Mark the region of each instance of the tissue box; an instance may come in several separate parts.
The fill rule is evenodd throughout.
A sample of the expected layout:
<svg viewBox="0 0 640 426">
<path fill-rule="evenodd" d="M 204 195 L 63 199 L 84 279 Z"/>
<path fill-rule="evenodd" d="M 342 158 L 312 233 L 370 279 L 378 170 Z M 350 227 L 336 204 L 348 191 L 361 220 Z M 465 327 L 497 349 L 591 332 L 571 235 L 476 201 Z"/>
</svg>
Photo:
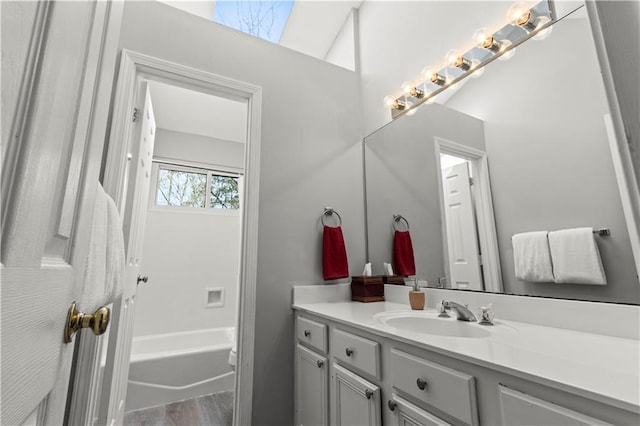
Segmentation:
<svg viewBox="0 0 640 426">
<path fill-rule="evenodd" d="M 352 276 L 351 289 L 352 301 L 367 302 L 373 302 L 384 301 L 384 284 L 382 276 Z"/>
<path fill-rule="evenodd" d="M 384 276 L 382 281 L 386 284 L 403 285 L 405 285 L 405 277 L 403 276 L 398 275 L 395 275 L 391 276 Z"/>
</svg>

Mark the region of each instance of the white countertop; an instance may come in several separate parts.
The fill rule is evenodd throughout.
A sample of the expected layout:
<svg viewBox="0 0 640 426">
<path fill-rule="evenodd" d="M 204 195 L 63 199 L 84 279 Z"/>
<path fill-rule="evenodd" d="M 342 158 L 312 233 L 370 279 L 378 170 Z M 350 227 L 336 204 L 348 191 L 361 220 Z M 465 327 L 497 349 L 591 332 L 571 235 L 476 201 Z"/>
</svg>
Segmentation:
<svg viewBox="0 0 640 426">
<path fill-rule="evenodd" d="M 481 327 L 490 331 L 490 337 L 474 338 L 463 338 L 417 333 L 394 328 L 377 320 L 374 315 L 391 311 L 411 311 L 407 304 L 387 302 L 366 303 L 337 301 L 318 303 L 299 303 L 293 305 L 294 309 L 355 327 L 377 335 L 397 340 L 423 348 L 561 389 L 617 407 L 636 412 L 640 411 L 640 341 L 507 320 L 496 319 L 494 327 L 472 323 L 464 324 L 470 327 Z M 425 309 L 425 314 L 437 315 L 433 309 Z M 453 317 L 442 321 L 458 321 Z"/>
</svg>

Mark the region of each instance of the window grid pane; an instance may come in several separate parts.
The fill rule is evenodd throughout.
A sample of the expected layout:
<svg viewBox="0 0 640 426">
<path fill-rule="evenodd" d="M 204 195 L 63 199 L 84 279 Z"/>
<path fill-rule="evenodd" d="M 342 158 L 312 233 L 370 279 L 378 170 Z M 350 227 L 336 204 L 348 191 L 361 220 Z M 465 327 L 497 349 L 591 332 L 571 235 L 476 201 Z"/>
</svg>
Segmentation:
<svg viewBox="0 0 640 426">
<path fill-rule="evenodd" d="M 156 205 L 165 206 L 196 207 L 205 208 L 206 192 L 207 175 L 205 174 L 160 168 L 159 172 L 156 201 Z"/>
<path fill-rule="evenodd" d="M 210 207 L 214 208 L 234 210 L 240 209 L 239 208 L 238 178 L 236 177 L 218 175 L 212 174 L 210 181 Z"/>
</svg>

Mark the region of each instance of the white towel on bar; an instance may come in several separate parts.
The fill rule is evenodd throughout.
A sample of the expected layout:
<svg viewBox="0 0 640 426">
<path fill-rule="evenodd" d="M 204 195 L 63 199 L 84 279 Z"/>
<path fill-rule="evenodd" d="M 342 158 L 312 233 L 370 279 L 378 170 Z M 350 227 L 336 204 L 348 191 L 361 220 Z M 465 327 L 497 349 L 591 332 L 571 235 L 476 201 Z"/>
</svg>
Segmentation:
<svg viewBox="0 0 640 426">
<path fill-rule="evenodd" d="M 90 244 L 87 255 L 87 262 L 84 277 L 84 285 L 83 292 L 78 302 L 78 310 L 89 313 L 100 307 L 112 302 L 122 294 L 125 269 L 125 250 L 122 223 L 118 210 L 113 200 L 106 193 L 100 183 L 96 183 L 96 198 L 94 208 Z"/>
<path fill-rule="evenodd" d="M 530 282 L 554 282 L 554 277 L 547 237 L 548 231 L 531 232 L 515 234 L 512 238 L 513 252 L 516 277 L 520 280 Z"/>
<path fill-rule="evenodd" d="M 592 284 L 599 285 L 607 285 L 606 279 L 596 240 L 593 233 L 593 228 L 586 227 L 549 232 L 549 244 L 553 266 L 553 270 L 556 283 Z"/>
</svg>

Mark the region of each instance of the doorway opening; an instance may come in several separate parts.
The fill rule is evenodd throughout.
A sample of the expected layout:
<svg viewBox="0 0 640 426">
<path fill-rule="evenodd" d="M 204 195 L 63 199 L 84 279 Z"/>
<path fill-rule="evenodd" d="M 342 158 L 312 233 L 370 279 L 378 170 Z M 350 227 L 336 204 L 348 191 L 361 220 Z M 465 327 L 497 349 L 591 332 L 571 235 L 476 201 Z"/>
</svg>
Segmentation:
<svg viewBox="0 0 640 426">
<path fill-rule="evenodd" d="M 492 204 L 487 158 L 484 152 L 461 144 L 435 137 L 436 160 L 440 178 L 440 189 L 441 213 L 443 220 L 443 246 L 448 272 L 446 287 L 455 289 L 498 292 L 502 292 L 502 281 L 497 242 L 497 237 Z"/>
<path fill-rule="evenodd" d="M 204 190 L 193 191 L 182 184 L 180 199 L 186 200 L 204 192 L 204 204 L 191 218 L 203 215 L 235 216 L 240 224 L 238 251 L 237 281 L 234 277 L 225 277 L 223 285 L 211 281 L 217 276 L 215 268 L 209 268 L 206 284 L 193 308 L 179 307 L 183 315 L 186 310 L 219 310 L 221 305 L 236 307 L 237 316 L 230 315 L 235 325 L 235 337 L 237 358 L 234 379 L 235 397 L 229 402 L 233 407 L 233 425 L 251 424 L 253 381 L 253 362 L 257 256 L 257 241 L 261 108 L 261 87 L 127 50 L 122 50 L 108 146 L 105 156 L 101 181 L 105 190 L 114 200 L 122 215 L 127 259 L 122 296 L 113 303 L 107 347 L 105 339 L 89 338 L 80 340 L 73 388 L 88 390 L 71 394 L 68 412 L 74 424 L 114 425 L 123 423 L 129 377 L 135 314 L 138 303 L 138 287 L 153 286 L 153 278 L 141 271 L 146 223 L 150 200 L 157 204 L 157 193 L 162 175 L 168 185 L 177 190 L 181 179 L 204 182 Z M 220 160 L 218 149 L 211 160 L 205 153 L 195 160 L 179 156 L 184 152 L 184 143 L 165 144 L 165 158 L 160 158 L 153 135 L 157 130 L 149 112 L 153 107 L 150 100 L 149 82 L 190 90 L 198 95 L 210 95 L 239 103 L 244 110 L 245 134 L 241 166 L 236 167 Z M 236 303 L 230 301 L 226 280 L 238 282 Z M 160 309 L 149 309 L 145 315 L 161 322 L 168 313 Z M 178 254 L 187 260 L 199 253 L 190 247 Z M 176 102 L 177 108 L 172 118 L 185 111 L 188 103 Z M 221 206 L 235 205 L 237 200 L 238 209 L 221 213 Z M 185 206 L 154 205 L 154 208 L 180 209 Z M 179 293 L 186 280 L 180 277 L 175 285 Z M 192 124 L 190 132 L 207 121 L 201 119 Z M 161 383 L 159 389 L 185 386 Z M 165 203 L 173 204 L 175 197 L 166 194 Z M 211 259 L 207 258 L 200 263 L 211 265 Z M 235 145 L 226 138 L 227 148 Z M 168 371 L 178 375 L 180 370 Z M 209 248 L 219 241 L 213 240 Z"/>
<path fill-rule="evenodd" d="M 247 100 L 226 98 L 151 80 L 143 80 L 149 89 L 150 105 L 141 120 L 154 119 L 153 152 L 140 264 L 141 281 L 137 284 L 135 312 L 125 407 L 124 423 L 131 426 L 149 422 L 180 424 L 213 422 L 230 425 L 232 420 L 236 353 L 236 332 L 242 228 L 241 217 L 243 189 L 244 160 L 247 131 Z M 179 408 L 197 406 L 197 410 Z"/>
</svg>

